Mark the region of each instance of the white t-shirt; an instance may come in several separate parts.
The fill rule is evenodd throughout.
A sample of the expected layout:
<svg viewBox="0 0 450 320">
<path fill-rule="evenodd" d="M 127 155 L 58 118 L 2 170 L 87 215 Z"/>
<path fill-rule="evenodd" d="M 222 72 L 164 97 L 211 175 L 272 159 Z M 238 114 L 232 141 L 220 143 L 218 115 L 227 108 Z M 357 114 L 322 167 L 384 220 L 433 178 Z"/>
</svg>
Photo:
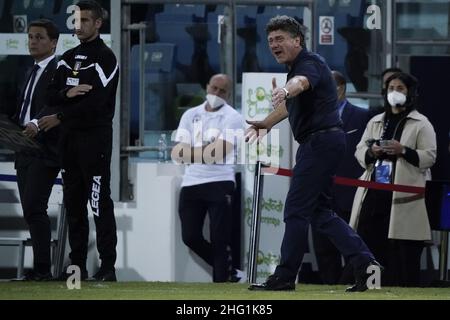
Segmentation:
<svg viewBox="0 0 450 320">
<path fill-rule="evenodd" d="M 237 148 L 240 141 L 239 134 L 243 135 L 244 126 L 244 122 L 241 114 L 227 104 L 222 107 L 216 112 L 210 112 L 206 111 L 206 102 L 201 105 L 188 110 L 183 115 L 180 121 L 175 140 L 176 142 L 189 144 L 192 147 L 199 147 L 207 145 L 219 139 L 226 141 L 234 146 L 233 151 L 228 154 L 223 164 L 215 164 L 211 165 L 205 164 L 191 164 L 186 167 L 185 174 L 183 178 L 182 187 L 222 181 L 235 181 L 235 160 Z"/>
</svg>

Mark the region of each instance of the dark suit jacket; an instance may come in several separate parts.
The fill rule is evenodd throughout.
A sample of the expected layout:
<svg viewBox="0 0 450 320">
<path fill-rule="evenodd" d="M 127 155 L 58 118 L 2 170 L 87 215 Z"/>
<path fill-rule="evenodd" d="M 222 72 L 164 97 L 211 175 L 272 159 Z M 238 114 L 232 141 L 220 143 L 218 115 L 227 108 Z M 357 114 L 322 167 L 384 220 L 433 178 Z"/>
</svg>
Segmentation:
<svg viewBox="0 0 450 320">
<path fill-rule="evenodd" d="M 47 106 L 47 88 L 55 73 L 57 66 L 57 59 L 55 58 L 49 63 L 36 84 L 31 101 L 31 119 L 38 119 L 46 115 L 52 114 L 53 110 Z M 58 147 L 59 127 L 56 127 L 47 132 L 40 131 L 35 139 L 43 145 L 43 152 L 41 156 L 47 166 L 59 167 Z M 17 104 L 16 111 L 12 119 L 12 121 L 20 125 L 19 119 L 28 79 L 32 69 L 30 68 L 21 89 L 21 93 Z M 16 160 L 16 166 L 26 165 L 31 159 L 30 157 L 22 155 L 17 155 Z"/>
<path fill-rule="evenodd" d="M 349 178 L 359 178 L 362 174 L 364 170 L 357 161 L 354 155 L 357 145 L 360 141 L 369 119 L 369 112 L 365 109 L 353 105 L 347 101 L 342 114 L 343 127 L 346 134 L 347 147 L 342 161 L 337 171 L 337 176 Z M 335 185 L 333 189 L 333 207 L 337 214 L 348 221 L 350 212 L 352 207 L 356 187 L 352 187 Z"/>
</svg>

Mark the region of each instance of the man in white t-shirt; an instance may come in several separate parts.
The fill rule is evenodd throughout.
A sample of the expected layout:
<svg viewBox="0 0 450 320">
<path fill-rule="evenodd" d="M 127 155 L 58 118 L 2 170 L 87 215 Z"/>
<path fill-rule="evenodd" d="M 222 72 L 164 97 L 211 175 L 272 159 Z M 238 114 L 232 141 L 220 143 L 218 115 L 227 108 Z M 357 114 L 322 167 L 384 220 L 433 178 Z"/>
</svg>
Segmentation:
<svg viewBox="0 0 450 320">
<path fill-rule="evenodd" d="M 225 282 L 230 280 L 230 270 L 228 246 L 230 242 L 231 226 L 231 213 L 233 197 L 235 186 L 235 160 L 239 137 L 243 135 L 244 122 L 242 116 L 225 101 L 230 97 L 231 87 L 231 80 L 227 75 L 217 74 L 211 78 L 207 87 L 207 97 L 204 103 L 185 112 L 180 121 L 175 140 L 179 143 L 174 148 L 172 152 L 172 158 L 175 162 L 187 164 L 180 195 L 179 208 L 182 230 L 182 239 L 185 244 L 213 268 L 213 282 Z M 203 226 L 207 212 L 210 220 L 210 242 L 203 237 Z"/>
</svg>

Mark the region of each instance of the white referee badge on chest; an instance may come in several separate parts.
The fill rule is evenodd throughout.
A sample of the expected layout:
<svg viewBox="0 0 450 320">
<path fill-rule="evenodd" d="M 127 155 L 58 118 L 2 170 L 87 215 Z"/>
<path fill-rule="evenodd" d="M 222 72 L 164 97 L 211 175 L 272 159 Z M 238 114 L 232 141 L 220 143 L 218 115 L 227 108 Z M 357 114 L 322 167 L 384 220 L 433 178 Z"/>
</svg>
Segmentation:
<svg viewBox="0 0 450 320">
<path fill-rule="evenodd" d="M 80 79 L 78 78 L 69 78 L 71 77 L 67 78 L 66 85 L 71 86 L 78 86 L 80 82 Z"/>
</svg>

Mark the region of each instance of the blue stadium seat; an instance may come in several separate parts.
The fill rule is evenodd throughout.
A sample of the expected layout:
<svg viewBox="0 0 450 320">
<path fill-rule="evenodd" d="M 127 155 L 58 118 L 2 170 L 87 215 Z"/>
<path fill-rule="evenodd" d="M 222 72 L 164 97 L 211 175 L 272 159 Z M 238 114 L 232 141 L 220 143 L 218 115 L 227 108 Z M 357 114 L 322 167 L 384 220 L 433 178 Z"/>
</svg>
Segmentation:
<svg viewBox="0 0 450 320">
<path fill-rule="evenodd" d="M 239 5 L 236 14 L 237 28 L 236 47 L 237 76 L 240 81 L 241 76 L 244 71 L 249 71 L 243 69 L 243 60 L 247 50 L 245 37 L 247 32 L 252 32 L 253 28 L 256 35 L 254 40 L 257 42 L 261 41 L 261 35 L 258 34 L 256 28 L 256 19 L 258 8 L 258 6 L 243 5 Z M 251 41 L 254 39 L 249 39 L 246 41 Z"/>
<path fill-rule="evenodd" d="M 53 13 L 52 19 L 58 27 L 59 28 L 61 33 L 68 33 L 72 31 L 67 28 L 67 20 L 71 14 L 72 13 L 67 13 L 67 8 L 72 5 L 76 4 L 79 0 L 62 0 L 61 6 L 58 9 L 55 1 L 54 15 Z M 52 2 L 50 1 L 45 1 L 48 2 Z"/>
<path fill-rule="evenodd" d="M 52 18 L 53 14 L 53 2 L 44 0 L 31 0 L 29 3 L 25 1 L 13 1 L 11 8 L 11 15 L 27 15 L 28 23 L 34 20 L 41 18 Z M 28 4 L 28 6 L 25 5 Z"/>
<path fill-rule="evenodd" d="M 364 17 L 366 8 L 367 8 L 369 4 L 366 4 L 365 1 L 350 1 L 348 8 L 347 7 L 346 11 L 350 16 L 357 17 L 358 17 L 362 19 L 365 19 L 360 17 Z"/>
<path fill-rule="evenodd" d="M 155 15 L 156 30 L 159 36 L 159 41 L 165 43 L 175 43 L 179 48 L 183 48 L 183 50 L 179 50 L 176 59 L 177 62 L 185 65 L 190 65 L 192 55 L 194 52 L 193 40 L 186 31 L 186 27 L 193 24 L 193 17 L 204 18 L 205 12 L 205 5 L 168 4 L 164 6 L 164 11 Z"/>
<path fill-rule="evenodd" d="M 171 43 L 153 43 L 144 45 L 147 58 L 145 66 L 146 107 L 145 130 L 162 130 L 164 126 L 165 114 L 164 107 L 167 107 L 167 102 L 171 98 L 162 90 L 172 87 L 173 83 L 174 58 L 176 54 L 176 45 Z M 131 132 L 137 135 L 139 126 L 139 72 L 140 68 L 139 61 L 139 45 L 134 45 L 131 51 L 131 111 Z"/>
<path fill-rule="evenodd" d="M 3 15 L 5 4 L 6 1 L 4 0 L 0 0 L 0 20 L 3 16 Z"/>
</svg>

